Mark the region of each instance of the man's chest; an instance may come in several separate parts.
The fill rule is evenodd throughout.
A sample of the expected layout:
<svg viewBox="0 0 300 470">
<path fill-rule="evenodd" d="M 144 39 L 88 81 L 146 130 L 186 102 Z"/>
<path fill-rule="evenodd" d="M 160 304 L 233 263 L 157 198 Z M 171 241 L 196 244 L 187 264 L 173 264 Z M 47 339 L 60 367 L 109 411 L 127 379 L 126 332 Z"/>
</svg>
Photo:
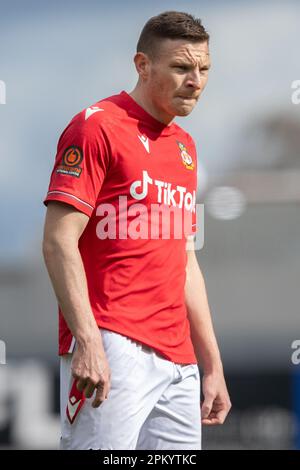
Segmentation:
<svg viewBox="0 0 300 470">
<path fill-rule="evenodd" d="M 111 163 L 99 196 L 100 199 L 112 199 L 121 195 L 126 196 L 130 200 L 142 202 L 146 204 L 151 203 L 166 204 L 170 206 L 182 206 L 185 202 L 189 204 L 195 197 L 197 178 L 197 166 L 195 150 L 184 136 L 175 134 L 169 135 L 159 135 L 145 128 L 133 125 L 123 128 L 119 128 L 113 139 L 110 159 Z"/>
</svg>

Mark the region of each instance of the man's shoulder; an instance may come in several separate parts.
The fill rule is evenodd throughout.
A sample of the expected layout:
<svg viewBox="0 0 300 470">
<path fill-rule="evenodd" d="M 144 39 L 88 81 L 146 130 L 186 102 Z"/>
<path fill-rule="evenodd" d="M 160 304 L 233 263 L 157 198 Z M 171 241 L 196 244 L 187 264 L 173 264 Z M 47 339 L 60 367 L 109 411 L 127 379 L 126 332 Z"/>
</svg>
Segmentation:
<svg viewBox="0 0 300 470">
<path fill-rule="evenodd" d="M 194 147 L 195 145 L 195 143 L 193 138 L 189 132 L 175 122 L 174 121 L 174 125 L 176 132 L 177 137 L 186 140 L 188 143 L 193 145 Z"/>
<path fill-rule="evenodd" d="M 111 125 L 112 123 L 116 122 L 117 118 L 122 116 L 122 108 L 120 107 L 121 99 L 121 94 L 116 94 L 102 99 L 91 105 L 90 105 L 83 109 L 75 115 L 74 115 L 69 124 L 70 125 L 74 126 L 79 130 L 83 130 L 87 132 L 91 131 L 92 132 L 96 129 L 103 128 L 107 125 Z"/>
</svg>

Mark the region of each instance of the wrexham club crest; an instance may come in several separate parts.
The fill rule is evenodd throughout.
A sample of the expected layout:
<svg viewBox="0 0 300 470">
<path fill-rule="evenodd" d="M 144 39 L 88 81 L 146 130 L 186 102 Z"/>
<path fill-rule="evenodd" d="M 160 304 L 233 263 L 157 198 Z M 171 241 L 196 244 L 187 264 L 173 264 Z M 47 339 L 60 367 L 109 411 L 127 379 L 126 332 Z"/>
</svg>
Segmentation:
<svg viewBox="0 0 300 470">
<path fill-rule="evenodd" d="M 193 160 L 191 156 L 188 152 L 187 149 L 184 144 L 178 141 L 177 142 L 177 143 L 179 147 L 182 160 L 183 163 L 186 168 L 190 170 L 194 170 L 194 164 Z"/>
</svg>

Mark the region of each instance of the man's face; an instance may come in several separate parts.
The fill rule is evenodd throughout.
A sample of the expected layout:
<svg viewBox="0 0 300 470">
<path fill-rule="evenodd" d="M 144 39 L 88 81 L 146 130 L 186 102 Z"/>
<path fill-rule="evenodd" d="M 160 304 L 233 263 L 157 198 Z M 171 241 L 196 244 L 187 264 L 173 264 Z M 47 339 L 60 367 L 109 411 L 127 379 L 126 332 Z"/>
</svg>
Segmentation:
<svg viewBox="0 0 300 470">
<path fill-rule="evenodd" d="M 192 43 L 186 40 L 173 40 L 167 39 L 162 41 L 160 48 L 154 60 L 149 60 L 149 65 L 148 74 L 145 85 L 146 85 L 148 97 L 161 116 L 162 120 L 167 121 L 173 119 L 174 116 L 186 116 L 190 114 L 197 102 L 208 80 L 208 71 L 210 67 L 210 60 L 208 44 L 207 42 Z"/>
</svg>

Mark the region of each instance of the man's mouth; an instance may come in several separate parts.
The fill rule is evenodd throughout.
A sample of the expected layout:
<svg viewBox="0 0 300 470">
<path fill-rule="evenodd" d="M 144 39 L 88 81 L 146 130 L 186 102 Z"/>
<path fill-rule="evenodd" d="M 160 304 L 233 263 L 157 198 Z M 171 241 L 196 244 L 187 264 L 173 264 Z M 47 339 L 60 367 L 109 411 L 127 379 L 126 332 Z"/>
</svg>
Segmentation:
<svg viewBox="0 0 300 470">
<path fill-rule="evenodd" d="M 178 95 L 178 98 L 189 100 L 196 100 L 197 98 L 192 96 L 188 96 Z"/>
</svg>

